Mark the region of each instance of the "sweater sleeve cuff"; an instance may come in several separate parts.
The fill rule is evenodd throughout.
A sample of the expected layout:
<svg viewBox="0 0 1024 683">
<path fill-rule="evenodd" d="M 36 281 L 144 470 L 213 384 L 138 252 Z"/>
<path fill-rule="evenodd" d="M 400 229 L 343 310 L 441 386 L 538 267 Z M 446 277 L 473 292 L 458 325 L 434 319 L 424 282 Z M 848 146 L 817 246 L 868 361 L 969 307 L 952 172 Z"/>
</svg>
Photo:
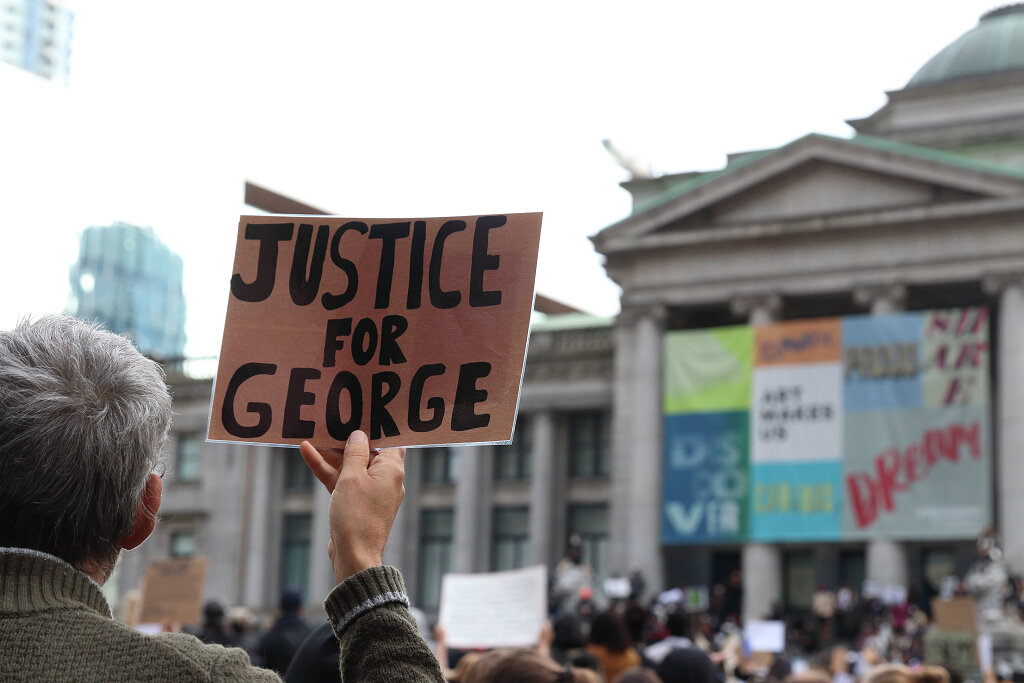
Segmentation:
<svg viewBox="0 0 1024 683">
<path fill-rule="evenodd" d="M 401 574 L 397 568 L 386 566 L 378 566 L 358 572 L 333 589 L 327 597 L 324 606 L 336 636 L 340 638 L 344 630 L 355 620 L 367 612 L 387 604 L 398 603 L 409 609 L 410 603 Z"/>
</svg>

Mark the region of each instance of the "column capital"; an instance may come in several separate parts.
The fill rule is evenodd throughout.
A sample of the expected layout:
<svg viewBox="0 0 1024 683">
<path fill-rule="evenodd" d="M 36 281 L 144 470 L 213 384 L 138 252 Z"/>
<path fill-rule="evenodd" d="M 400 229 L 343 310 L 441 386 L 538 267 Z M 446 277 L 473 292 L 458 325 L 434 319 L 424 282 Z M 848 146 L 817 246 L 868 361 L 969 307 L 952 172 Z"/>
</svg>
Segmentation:
<svg viewBox="0 0 1024 683">
<path fill-rule="evenodd" d="M 649 319 L 659 325 L 663 325 L 666 321 L 668 317 L 668 308 L 664 304 L 658 303 L 656 304 L 623 306 L 617 318 L 617 324 L 627 326 L 633 326 L 645 319 Z"/>
<path fill-rule="evenodd" d="M 982 278 L 982 287 L 984 292 L 991 296 L 1000 295 L 1007 289 L 1011 287 L 1020 287 L 1024 286 L 1024 274 L 1020 271 L 1003 271 L 986 274 Z"/>
<path fill-rule="evenodd" d="M 878 301 L 885 301 L 890 303 L 893 309 L 900 309 L 905 306 L 907 295 L 907 290 L 904 284 L 897 282 L 887 283 L 870 283 L 854 285 L 852 292 L 854 302 L 858 305 L 864 307 L 873 307 Z"/>
<path fill-rule="evenodd" d="M 756 310 L 763 310 L 768 313 L 770 317 L 776 317 L 781 313 L 783 304 L 782 296 L 774 291 L 767 293 L 750 293 L 733 295 L 730 300 L 730 309 L 733 314 L 739 317 L 750 317 Z"/>
</svg>

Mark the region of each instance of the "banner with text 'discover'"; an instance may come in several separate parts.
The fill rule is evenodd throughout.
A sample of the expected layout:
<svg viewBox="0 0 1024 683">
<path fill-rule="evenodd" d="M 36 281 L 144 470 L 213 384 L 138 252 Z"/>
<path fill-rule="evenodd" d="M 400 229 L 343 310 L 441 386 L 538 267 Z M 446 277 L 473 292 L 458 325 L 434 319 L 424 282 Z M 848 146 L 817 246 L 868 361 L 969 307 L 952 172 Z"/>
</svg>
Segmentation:
<svg viewBox="0 0 1024 683">
<path fill-rule="evenodd" d="M 663 542 L 669 544 L 740 541 L 748 535 L 749 427 L 749 409 L 753 337 L 751 327 L 739 326 L 668 335 L 665 340 L 665 464 L 663 480 Z"/>
<path fill-rule="evenodd" d="M 762 326 L 671 332 L 665 336 L 665 454 L 662 540 L 667 544 L 756 541 L 819 541 L 872 538 L 965 538 L 975 536 L 990 523 L 990 480 L 988 311 L 979 308 L 781 322 Z"/>
</svg>

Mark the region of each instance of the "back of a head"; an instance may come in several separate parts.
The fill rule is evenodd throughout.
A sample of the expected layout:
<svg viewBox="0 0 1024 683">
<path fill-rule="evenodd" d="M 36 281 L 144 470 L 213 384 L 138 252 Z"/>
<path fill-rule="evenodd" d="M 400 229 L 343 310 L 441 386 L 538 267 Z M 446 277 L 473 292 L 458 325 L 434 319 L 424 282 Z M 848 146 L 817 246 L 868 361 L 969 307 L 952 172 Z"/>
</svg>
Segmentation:
<svg viewBox="0 0 1024 683">
<path fill-rule="evenodd" d="M 600 683 L 600 677 L 593 671 L 568 667 L 562 667 L 548 657 L 543 656 L 533 650 L 495 650 L 482 655 L 470 668 L 465 677 L 459 679 L 459 683 Z"/>
<path fill-rule="evenodd" d="M 914 683 L 911 671 L 907 666 L 900 664 L 884 664 L 871 669 L 865 678 L 863 683 Z"/>
<path fill-rule="evenodd" d="M 23 321 L 12 331 L 0 332 L 0 546 L 27 548 L 52 554 L 80 568 L 84 562 L 111 563 L 118 553 L 118 542 L 132 531 L 147 477 L 156 465 L 170 425 L 171 401 L 160 366 L 140 354 L 128 340 L 67 316 L 46 316 L 34 322 Z"/>
<path fill-rule="evenodd" d="M 303 604 L 303 598 L 299 591 L 292 589 L 287 589 L 282 592 L 280 603 L 280 607 L 283 613 L 288 614 L 295 614 L 299 612 Z"/>
<path fill-rule="evenodd" d="M 663 683 L 656 673 L 652 669 L 636 667 L 622 672 L 615 680 L 609 683 Z"/>
<path fill-rule="evenodd" d="M 631 643 L 628 632 L 622 618 L 612 611 L 608 610 L 597 615 L 592 622 L 588 642 L 592 644 L 604 646 L 609 652 L 620 653 L 625 651 L 630 647 Z"/>
<path fill-rule="evenodd" d="M 938 666 L 921 666 L 911 670 L 911 674 L 913 683 L 950 683 L 950 673 L 945 669 Z"/>
<path fill-rule="evenodd" d="M 657 668 L 657 673 L 664 683 L 713 683 L 717 678 L 715 668 L 708 655 L 700 649 L 694 648 L 680 648 L 670 652 L 662 661 Z"/>
<path fill-rule="evenodd" d="M 690 620 L 688 615 L 680 611 L 675 611 L 668 614 L 666 621 L 666 626 L 668 631 L 672 636 L 681 637 L 690 637 Z"/>
</svg>

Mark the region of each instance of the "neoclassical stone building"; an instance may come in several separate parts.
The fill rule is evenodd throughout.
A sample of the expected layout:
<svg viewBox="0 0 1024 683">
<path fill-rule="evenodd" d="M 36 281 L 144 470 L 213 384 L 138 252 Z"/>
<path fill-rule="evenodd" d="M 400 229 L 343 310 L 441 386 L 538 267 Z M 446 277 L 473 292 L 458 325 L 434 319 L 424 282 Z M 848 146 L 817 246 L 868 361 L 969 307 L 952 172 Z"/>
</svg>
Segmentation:
<svg viewBox="0 0 1024 683">
<path fill-rule="evenodd" d="M 735 568 L 745 572 L 744 612 L 761 616 L 778 603 L 792 610 L 804 609 L 815 586 L 874 580 L 928 595 L 938 575 L 962 570 L 974 551 L 970 538 L 919 540 L 868 538 L 830 542 L 663 543 L 663 476 L 665 464 L 663 393 L 665 335 L 672 332 L 781 321 L 970 307 L 989 309 L 991 475 L 977 498 L 985 500 L 1013 567 L 1024 567 L 1024 436 L 1024 51 L 1024 6 L 992 11 L 973 29 L 933 58 L 875 114 L 849 123 L 856 132 L 847 139 L 811 134 L 776 149 L 732 155 L 724 169 L 626 181 L 634 200 L 633 214 L 592 237 L 611 278 L 622 287 L 621 314 L 611 321 L 578 314 L 551 315 L 533 328 L 514 446 L 423 450 L 408 457 L 407 498 L 394 529 L 388 560 L 403 568 L 416 603 L 435 609 L 440 577 L 445 571 L 480 571 L 558 561 L 570 531 L 582 534 L 586 556 L 607 576 L 642 569 L 650 589 L 721 582 Z M 300 586 L 314 605 L 332 583 L 325 551 L 327 495 L 309 479 L 296 452 L 285 449 L 203 443 L 210 384 L 178 374 L 172 376 L 178 416 L 169 454 L 164 520 L 154 540 L 126 558 L 119 572 L 122 590 L 135 584 L 148 558 L 195 553 L 210 557 L 208 597 L 269 609 L 282 586 Z"/>
</svg>

